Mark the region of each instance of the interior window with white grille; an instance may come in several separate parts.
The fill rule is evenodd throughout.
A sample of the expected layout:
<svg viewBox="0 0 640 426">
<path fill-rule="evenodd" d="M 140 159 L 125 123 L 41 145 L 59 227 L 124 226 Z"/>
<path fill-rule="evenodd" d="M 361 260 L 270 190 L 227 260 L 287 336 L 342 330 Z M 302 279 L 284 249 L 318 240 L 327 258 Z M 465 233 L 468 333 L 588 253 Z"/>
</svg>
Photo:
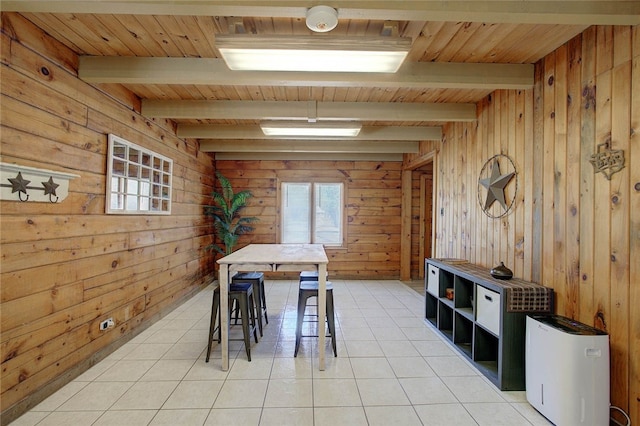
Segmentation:
<svg viewBox="0 0 640 426">
<path fill-rule="evenodd" d="M 339 246 L 343 244 L 343 234 L 344 192 L 342 183 L 283 182 L 281 186 L 281 243 L 308 243 L 323 244 L 329 246 Z"/>
<path fill-rule="evenodd" d="M 108 139 L 109 147 L 106 204 L 106 212 L 112 214 L 170 214 L 171 208 L 172 160 L 132 143 L 117 136 L 110 134 Z"/>
</svg>

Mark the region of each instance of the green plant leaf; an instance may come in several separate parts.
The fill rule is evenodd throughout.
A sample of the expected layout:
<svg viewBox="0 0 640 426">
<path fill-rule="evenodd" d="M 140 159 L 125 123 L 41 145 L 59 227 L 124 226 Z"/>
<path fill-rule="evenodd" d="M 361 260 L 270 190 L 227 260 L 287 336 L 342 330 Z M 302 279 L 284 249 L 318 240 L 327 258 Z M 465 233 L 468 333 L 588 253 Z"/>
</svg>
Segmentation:
<svg viewBox="0 0 640 426">
<path fill-rule="evenodd" d="M 221 244 L 211 244 L 205 248 L 215 251 L 223 255 L 227 255 L 233 252 L 233 249 L 236 245 L 240 236 L 249 233 L 255 229 L 250 224 L 258 221 L 258 217 L 243 217 L 241 213 L 247 205 L 249 200 L 253 195 L 250 190 L 242 190 L 235 194 L 229 180 L 219 172 L 215 172 L 222 191 L 212 193 L 213 205 L 205 206 L 205 215 L 212 218 L 214 230 L 217 239 Z"/>
</svg>

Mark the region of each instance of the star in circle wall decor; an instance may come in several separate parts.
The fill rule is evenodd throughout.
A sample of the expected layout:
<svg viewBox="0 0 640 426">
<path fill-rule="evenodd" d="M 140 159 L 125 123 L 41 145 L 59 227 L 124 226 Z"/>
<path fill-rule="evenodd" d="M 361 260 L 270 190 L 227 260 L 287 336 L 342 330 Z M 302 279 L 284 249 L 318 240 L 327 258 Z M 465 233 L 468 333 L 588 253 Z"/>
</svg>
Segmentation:
<svg viewBox="0 0 640 426">
<path fill-rule="evenodd" d="M 497 218 L 504 216 L 510 210 L 514 203 L 517 189 L 517 177 L 514 164 L 510 158 L 505 155 L 499 154 L 489 159 L 484 165 L 481 171 L 478 181 L 478 200 L 483 211 L 488 217 Z M 508 203 L 505 194 L 506 188 L 515 176 L 516 178 L 516 186 L 513 192 L 513 196 Z M 493 213 L 492 207 L 497 200 L 500 205 L 502 213 L 497 215 Z M 503 174 L 500 173 L 500 159 L 508 171 Z M 482 188 L 486 188 L 486 196 L 482 196 Z"/>
</svg>

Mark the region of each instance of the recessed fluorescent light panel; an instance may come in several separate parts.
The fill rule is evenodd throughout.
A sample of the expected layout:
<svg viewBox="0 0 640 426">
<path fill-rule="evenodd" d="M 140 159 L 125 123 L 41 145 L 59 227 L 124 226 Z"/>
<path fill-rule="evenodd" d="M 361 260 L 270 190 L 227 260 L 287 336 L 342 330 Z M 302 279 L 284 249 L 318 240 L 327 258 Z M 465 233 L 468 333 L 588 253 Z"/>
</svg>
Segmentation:
<svg viewBox="0 0 640 426">
<path fill-rule="evenodd" d="M 229 68 L 235 70 L 333 72 L 364 72 L 393 73 L 397 71 L 406 57 L 411 47 L 411 38 L 373 37 L 333 37 L 328 35 L 298 36 L 294 38 L 281 36 L 258 36 L 251 34 L 234 34 L 230 35 L 217 35 L 216 46 Z"/>
<path fill-rule="evenodd" d="M 295 137 L 354 137 L 358 135 L 361 129 L 361 125 L 357 123 L 333 123 L 329 122 L 323 123 L 322 122 L 310 123 L 301 121 L 297 122 L 283 122 L 274 121 L 272 122 L 264 122 L 259 125 L 266 136 Z"/>
</svg>

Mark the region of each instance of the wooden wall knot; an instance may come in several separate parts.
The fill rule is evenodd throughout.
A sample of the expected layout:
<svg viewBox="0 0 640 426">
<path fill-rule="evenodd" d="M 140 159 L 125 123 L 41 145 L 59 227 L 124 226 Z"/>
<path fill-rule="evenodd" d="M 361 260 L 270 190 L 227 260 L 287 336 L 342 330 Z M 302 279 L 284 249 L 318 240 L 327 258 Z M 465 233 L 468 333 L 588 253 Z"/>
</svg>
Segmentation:
<svg viewBox="0 0 640 426">
<path fill-rule="evenodd" d="M 582 92 L 584 108 L 589 109 L 593 107 L 595 111 L 596 103 L 596 87 L 588 85 L 584 87 Z"/>
<path fill-rule="evenodd" d="M 599 329 L 604 331 L 607 332 L 607 326 L 604 314 L 602 311 L 598 311 L 595 316 L 594 319 L 594 326 Z"/>
</svg>

